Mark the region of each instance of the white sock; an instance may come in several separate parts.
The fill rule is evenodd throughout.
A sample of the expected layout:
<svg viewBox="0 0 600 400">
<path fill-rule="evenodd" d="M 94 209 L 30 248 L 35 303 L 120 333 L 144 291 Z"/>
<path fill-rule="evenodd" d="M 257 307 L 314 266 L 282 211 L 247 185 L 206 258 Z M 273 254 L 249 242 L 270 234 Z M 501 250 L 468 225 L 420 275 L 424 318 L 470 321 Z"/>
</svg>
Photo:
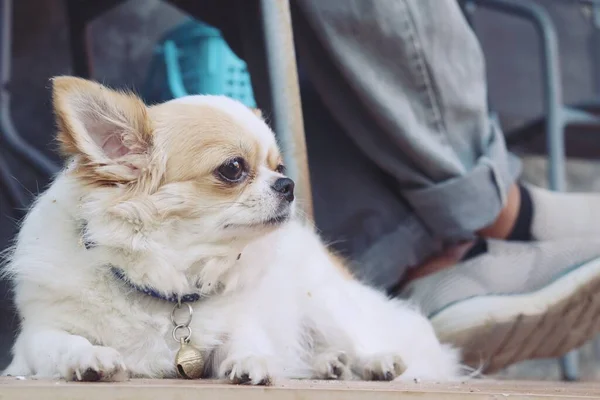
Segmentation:
<svg viewBox="0 0 600 400">
<path fill-rule="evenodd" d="M 526 188 L 530 193 L 533 205 L 533 213 L 531 233 L 535 240 L 546 240 L 585 237 L 600 237 L 600 194 L 586 193 L 555 192 L 537 187 L 527 185 Z"/>
</svg>

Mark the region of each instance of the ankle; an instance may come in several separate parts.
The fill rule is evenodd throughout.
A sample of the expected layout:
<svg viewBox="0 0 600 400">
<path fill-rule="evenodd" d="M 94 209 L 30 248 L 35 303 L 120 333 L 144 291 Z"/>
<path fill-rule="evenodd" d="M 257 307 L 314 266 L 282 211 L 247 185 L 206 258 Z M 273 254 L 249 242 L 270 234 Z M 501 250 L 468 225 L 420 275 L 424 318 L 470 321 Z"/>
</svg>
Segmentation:
<svg viewBox="0 0 600 400">
<path fill-rule="evenodd" d="M 521 192 L 519 187 L 517 184 L 513 184 L 509 190 L 506 204 L 494 222 L 489 226 L 484 228 L 477 232 L 478 235 L 485 238 L 506 239 L 511 235 L 517 221 L 521 207 Z"/>
</svg>

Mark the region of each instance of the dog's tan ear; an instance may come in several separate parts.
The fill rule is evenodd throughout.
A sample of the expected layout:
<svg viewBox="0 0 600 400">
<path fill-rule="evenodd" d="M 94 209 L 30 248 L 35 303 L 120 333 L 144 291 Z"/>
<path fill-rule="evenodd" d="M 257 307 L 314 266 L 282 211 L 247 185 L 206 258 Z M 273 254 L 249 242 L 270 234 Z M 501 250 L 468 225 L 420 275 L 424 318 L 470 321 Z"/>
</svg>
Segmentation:
<svg viewBox="0 0 600 400">
<path fill-rule="evenodd" d="M 145 104 L 133 94 L 114 91 L 94 82 L 74 77 L 58 77 L 53 79 L 53 103 L 59 129 L 58 139 L 65 154 L 80 156 L 81 167 L 90 169 L 85 174 L 98 175 L 99 180 L 119 182 L 135 179 L 150 160 L 148 155 L 152 142 L 152 129 Z"/>
<path fill-rule="evenodd" d="M 262 119 L 263 115 L 261 110 L 257 108 L 251 108 L 251 111 L 258 117 Z"/>
</svg>

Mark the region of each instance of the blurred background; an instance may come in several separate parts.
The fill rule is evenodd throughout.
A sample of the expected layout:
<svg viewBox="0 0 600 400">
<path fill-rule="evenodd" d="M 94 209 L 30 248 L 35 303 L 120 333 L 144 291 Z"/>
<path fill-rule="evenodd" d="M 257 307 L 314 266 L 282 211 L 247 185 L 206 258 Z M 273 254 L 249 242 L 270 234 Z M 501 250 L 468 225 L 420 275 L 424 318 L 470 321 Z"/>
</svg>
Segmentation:
<svg viewBox="0 0 600 400">
<path fill-rule="evenodd" d="M 525 179 L 547 187 L 543 123 L 538 122 L 544 115 L 540 41 L 533 26 L 521 19 L 483 9 L 474 13 L 474 24 L 487 58 L 490 99 L 490 105 L 498 117 L 513 149 L 524 156 Z M 164 37 L 177 39 L 179 34 L 192 31 L 201 36 L 214 34 L 209 27 L 188 24 L 190 17 L 178 9 L 159 0 L 129 0 L 109 10 L 91 23 L 89 33 L 94 79 L 114 87 L 128 87 L 140 93 L 149 101 L 160 101 L 177 94 L 177 87 L 166 81 Z M 14 2 L 12 13 L 12 52 L 10 61 L 12 76 L 9 87 L 12 96 L 10 112 L 17 131 L 29 143 L 55 162 L 60 163 L 53 137 L 55 132 L 50 99 L 49 80 L 52 76 L 72 73 L 72 56 L 69 49 L 66 0 L 19 0 Z M 561 80 L 565 104 L 581 104 L 600 98 L 600 7 L 592 1 L 568 0 L 538 0 L 532 2 L 546 9 L 557 30 L 560 53 Z M 600 129 L 582 128 L 567 129 L 567 182 L 569 190 L 600 191 Z M 0 155 L 8 162 L 11 178 L 26 192 L 29 201 L 48 185 L 48 178 L 38 174 L 29 166 L 18 159 L 0 141 Z M 9 361 L 8 351 L 16 323 L 6 283 L 2 281 L 0 290 L 0 369 Z M 560 373 L 557 362 L 541 360 L 517 365 L 502 373 L 504 376 L 541 379 L 559 379 Z M 14 211 L 4 186 L 0 186 L 0 251 L 9 245 L 16 231 L 19 216 Z M 595 361 L 597 352 L 592 342 L 582 350 L 582 379 L 600 379 L 600 362 Z M 247 87 L 236 94 L 252 102 L 251 88 Z M 244 82 L 243 65 L 232 60 L 241 75 L 236 78 Z M 181 64 L 180 69 L 192 68 Z"/>
</svg>

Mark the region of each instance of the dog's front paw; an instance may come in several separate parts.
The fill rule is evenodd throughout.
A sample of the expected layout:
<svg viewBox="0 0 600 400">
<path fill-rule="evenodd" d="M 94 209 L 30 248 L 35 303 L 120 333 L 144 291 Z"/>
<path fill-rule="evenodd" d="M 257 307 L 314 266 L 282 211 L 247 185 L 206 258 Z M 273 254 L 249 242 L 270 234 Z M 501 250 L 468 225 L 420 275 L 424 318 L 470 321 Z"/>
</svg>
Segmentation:
<svg viewBox="0 0 600 400">
<path fill-rule="evenodd" d="M 219 370 L 221 378 L 228 379 L 232 384 L 270 385 L 272 383 L 268 368 L 268 363 L 266 359 L 259 357 L 251 357 L 253 356 L 240 359 L 234 359 L 230 358 L 225 360 L 221 365 Z"/>
<path fill-rule="evenodd" d="M 315 357 L 313 364 L 315 379 L 336 380 L 348 380 L 352 378 L 352 374 L 350 369 L 347 355 L 343 352 L 332 351 L 319 354 Z"/>
<path fill-rule="evenodd" d="M 406 366 L 401 357 L 394 354 L 386 354 L 384 353 L 362 358 L 359 364 L 356 365 L 357 369 L 357 373 L 361 376 L 363 380 L 376 381 L 390 381 L 401 375 L 406 370 Z"/>
<path fill-rule="evenodd" d="M 123 381 L 129 378 L 127 370 L 118 351 L 109 347 L 99 346 L 87 346 L 84 348 L 76 350 L 67 357 L 65 367 L 63 373 L 63 377 L 76 381 L 84 381 L 88 382 L 97 381 Z"/>
</svg>

